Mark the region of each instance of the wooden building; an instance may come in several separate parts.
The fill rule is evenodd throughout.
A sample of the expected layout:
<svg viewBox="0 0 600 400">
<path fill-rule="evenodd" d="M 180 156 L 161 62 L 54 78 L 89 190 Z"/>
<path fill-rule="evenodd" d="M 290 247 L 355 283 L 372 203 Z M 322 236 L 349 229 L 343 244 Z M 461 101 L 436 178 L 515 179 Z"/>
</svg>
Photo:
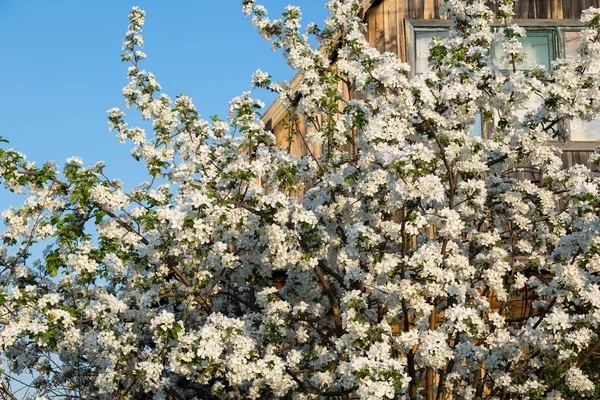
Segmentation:
<svg viewBox="0 0 600 400">
<path fill-rule="evenodd" d="M 359 15 L 367 25 L 367 38 L 371 45 L 383 52 L 394 52 L 404 61 L 411 65 L 413 74 L 422 72 L 427 69 L 428 45 L 433 36 L 443 36 L 451 24 L 440 15 L 440 6 L 443 0 L 365 0 Z M 526 29 L 528 35 L 523 44 L 528 58 L 521 68 L 526 69 L 529 65 L 542 64 L 550 68 L 550 62 L 559 57 L 570 57 L 574 55 L 579 43 L 579 35 L 582 28 L 580 20 L 582 11 L 590 7 L 600 7 L 600 0 L 515 0 L 515 22 Z M 272 129 L 276 136 L 278 145 L 289 148 L 291 153 L 297 155 L 320 154 L 320 147 L 313 145 L 307 145 L 305 140 L 309 130 L 300 118 L 291 125 L 288 118 L 288 113 L 277 100 L 267 111 L 263 118 L 268 128 Z M 590 155 L 600 141 L 600 120 L 591 122 L 579 121 L 571 122 L 571 137 L 565 143 L 556 143 L 563 151 L 563 160 L 566 166 L 577 164 L 587 164 Z M 521 171 L 520 175 L 531 180 L 538 178 L 535 171 Z M 491 125 L 486 126 L 474 126 L 476 133 L 485 136 Z M 302 138 L 289 133 L 297 129 L 303 133 Z M 297 77 L 292 81 L 292 86 L 298 83 L 301 78 Z M 490 0 L 490 6 L 494 9 L 494 2 Z"/>
</svg>

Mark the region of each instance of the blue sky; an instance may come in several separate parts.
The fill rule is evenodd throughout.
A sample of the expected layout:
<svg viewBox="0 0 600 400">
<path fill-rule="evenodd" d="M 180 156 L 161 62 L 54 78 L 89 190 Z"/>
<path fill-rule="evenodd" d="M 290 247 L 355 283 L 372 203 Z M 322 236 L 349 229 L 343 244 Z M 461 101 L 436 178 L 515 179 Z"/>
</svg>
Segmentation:
<svg viewBox="0 0 600 400">
<path fill-rule="evenodd" d="M 76 155 L 83 158 L 86 165 L 103 159 L 107 164 L 107 172 L 113 177 L 120 177 L 130 186 L 144 179 L 143 170 L 129 155 L 130 145 L 120 145 L 106 125 L 106 110 L 113 107 L 125 108 L 120 89 L 127 83 L 125 75 L 126 65 L 120 62 L 121 41 L 127 27 L 127 15 L 132 6 L 137 5 L 147 11 L 144 33 L 148 58 L 142 67 L 155 74 L 165 93 L 173 98 L 181 92 L 191 96 L 202 116 L 207 117 L 216 113 L 225 117 L 229 99 L 250 89 L 250 76 L 258 68 L 271 73 L 277 79 L 291 79 L 294 74 L 286 65 L 280 54 L 271 51 L 268 43 L 262 40 L 249 19 L 243 16 L 239 0 L 196 1 L 182 0 L 176 2 L 115 0 L 0 0 L 0 48 L 2 52 L 0 67 L 0 118 L 0 135 L 10 141 L 10 146 L 26 154 L 29 160 L 40 162 L 50 159 L 62 164 L 66 158 Z M 322 21 L 325 16 L 324 0 L 258 0 L 275 16 L 290 2 L 301 7 L 304 13 L 304 22 Z M 5 209 L 11 197 L 3 190 L 0 194 L 0 208 Z M 268 105 L 274 98 L 257 93 Z"/>
<path fill-rule="evenodd" d="M 271 51 L 268 43 L 262 40 L 249 19 L 243 16 L 240 0 L 181 0 L 174 2 L 159 0 L 0 0 L 0 91 L 0 135 L 9 140 L 9 145 L 40 164 L 47 160 L 54 160 L 61 166 L 69 156 L 80 156 L 88 166 L 102 159 L 107 165 L 105 171 L 110 177 L 122 179 L 129 188 L 146 179 L 143 166 L 130 157 L 130 144 L 121 145 L 106 124 L 106 110 L 113 107 L 126 108 L 120 90 L 128 83 L 125 74 L 127 65 L 120 61 L 122 39 L 127 29 L 129 10 L 136 5 L 147 11 L 144 33 L 148 58 L 142 67 L 154 73 L 164 92 L 173 98 L 182 92 L 191 96 L 201 115 L 207 118 L 214 113 L 226 117 L 229 99 L 251 89 L 250 76 L 259 68 L 272 74 L 275 79 L 291 79 L 294 74 L 287 66 L 280 54 Z M 274 16 L 290 3 L 301 6 L 305 14 L 304 22 L 321 21 L 325 18 L 324 0 L 259 0 Z M 0 212 L 10 206 L 21 206 L 24 196 L 15 196 L 0 186 Z M 268 105 L 274 98 L 264 93 L 255 93 Z"/>
<path fill-rule="evenodd" d="M 108 176 L 121 178 L 129 188 L 146 179 L 143 166 L 130 158 L 130 144 L 122 145 L 108 129 L 105 111 L 113 107 L 125 108 L 120 89 L 128 83 L 125 74 L 127 66 L 120 61 L 122 38 L 127 30 L 129 9 L 136 5 L 147 11 L 144 33 L 148 58 L 142 67 L 155 74 L 165 93 L 173 98 L 182 92 L 191 96 L 203 117 L 218 114 L 225 118 L 230 98 L 250 89 L 250 77 L 257 68 L 272 73 L 276 79 L 291 79 L 294 75 L 280 55 L 271 51 L 268 43 L 264 42 L 241 10 L 241 0 L 180 0 L 171 2 L 162 0 L 0 0 L 0 135 L 9 140 L 10 146 L 26 154 L 27 158 L 40 164 L 47 160 L 55 160 L 60 166 L 69 156 L 80 156 L 88 166 L 102 159 L 106 162 Z M 324 20 L 324 0 L 258 0 L 275 16 L 290 2 L 303 8 L 306 22 Z M 10 206 L 20 206 L 24 199 L 0 187 L 0 212 Z M 257 93 L 268 105 L 274 98 L 263 93 Z"/>
</svg>

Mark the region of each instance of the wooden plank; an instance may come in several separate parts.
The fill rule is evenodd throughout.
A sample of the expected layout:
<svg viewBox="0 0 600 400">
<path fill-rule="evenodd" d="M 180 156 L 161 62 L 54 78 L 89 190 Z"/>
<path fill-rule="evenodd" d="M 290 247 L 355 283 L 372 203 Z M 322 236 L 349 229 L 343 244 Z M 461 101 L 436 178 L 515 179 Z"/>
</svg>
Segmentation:
<svg viewBox="0 0 600 400">
<path fill-rule="evenodd" d="M 404 27 L 405 28 L 404 32 L 406 55 L 406 59 L 407 63 L 409 63 L 411 68 L 410 77 L 415 77 L 415 61 L 416 57 L 415 52 L 415 36 L 413 23 L 409 20 L 405 20 Z"/>
<path fill-rule="evenodd" d="M 438 3 L 434 0 L 424 0 L 423 14 L 423 18 L 426 19 L 435 19 L 435 13 L 436 3 Z"/>
<path fill-rule="evenodd" d="M 563 4 L 562 0 L 552 0 L 552 12 L 550 18 L 557 19 L 563 19 L 564 17 L 563 8 Z"/>
<path fill-rule="evenodd" d="M 373 5 L 368 11 L 367 16 L 368 40 L 370 45 L 375 48 L 381 51 L 384 48 L 380 45 L 385 42 L 382 31 L 383 25 L 383 16 L 381 12 L 383 8 L 381 3 Z"/>
<path fill-rule="evenodd" d="M 563 153 L 563 159 L 564 167 L 567 168 L 573 166 L 573 152 L 571 151 L 567 151 Z"/>
<path fill-rule="evenodd" d="M 385 0 L 381 5 L 381 10 L 382 18 L 381 16 L 382 26 L 381 28 L 382 32 L 383 40 L 381 44 L 381 52 L 388 52 L 390 47 L 390 43 L 395 39 L 394 34 L 390 34 L 390 14 L 389 16 L 390 0 Z"/>
<path fill-rule="evenodd" d="M 563 168 L 566 167 L 567 163 L 567 158 L 565 157 L 567 157 L 565 152 L 564 151 L 561 155 L 562 163 L 563 164 Z"/>
<path fill-rule="evenodd" d="M 515 18 L 522 19 L 528 19 L 529 17 L 529 2 L 530 1 L 527 0 L 523 1 L 515 2 Z"/>
<path fill-rule="evenodd" d="M 397 48 L 397 53 L 402 61 L 407 62 L 407 52 L 406 43 L 405 28 L 406 6 L 405 0 L 395 0 L 396 6 L 396 26 Z"/>
<path fill-rule="evenodd" d="M 569 168 L 575 165 L 584 165 L 593 170 L 597 170 L 599 166 L 590 162 L 590 157 L 594 152 L 590 150 L 585 150 L 583 151 L 564 151 L 562 155 L 563 164 L 565 168 Z"/>
<path fill-rule="evenodd" d="M 287 135 L 287 131 L 285 127 L 286 121 L 285 119 L 281 119 L 275 126 L 273 130 L 273 132 L 276 138 L 276 145 L 279 147 L 284 147 L 284 149 L 287 145 L 286 141 Z"/>
<path fill-rule="evenodd" d="M 596 141 L 575 141 L 562 143 L 560 142 L 556 142 L 552 141 L 551 144 L 555 146 L 564 151 L 594 151 L 599 145 L 600 147 L 600 142 Z"/>
<path fill-rule="evenodd" d="M 397 19 L 398 18 L 395 0 L 387 0 L 383 2 L 384 22 L 385 47 L 384 48 L 386 52 L 397 52 L 398 47 L 397 24 L 398 24 Z"/>
<path fill-rule="evenodd" d="M 376 47 L 376 37 L 377 33 L 376 22 L 376 10 L 372 9 L 369 9 L 366 14 L 367 26 L 367 39 L 371 47 Z"/>
<path fill-rule="evenodd" d="M 541 20 L 537 19 L 514 19 L 512 23 L 525 27 L 538 27 L 542 28 L 551 27 L 567 27 L 582 26 L 581 21 L 570 19 L 571 20 L 563 19 L 545 19 Z M 450 27 L 452 23 L 448 20 L 438 20 L 416 19 L 411 19 L 412 24 L 417 27 Z M 499 23 L 494 23 L 493 26 L 503 26 Z"/>
<path fill-rule="evenodd" d="M 594 152 L 581 152 L 582 160 L 585 164 L 585 165 L 589 167 L 593 164 L 592 163 L 590 159 L 593 153 Z"/>
<path fill-rule="evenodd" d="M 578 151 L 577 154 L 576 160 L 573 161 L 577 164 L 585 165 L 589 167 L 591 163 L 590 162 L 590 157 L 592 153 L 593 152 L 582 151 Z"/>
<path fill-rule="evenodd" d="M 512 21 L 520 26 L 527 27 L 539 27 L 543 28 L 548 27 L 568 27 L 581 26 L 583 25 L 580 20 L 576 19 L 520 19 L 516 19 Z"/>
<path fill-rule="evenodd" d="M 598 0 L 582 0 L 582 11 L 587 9 L 591 7 L 598 7 Z"/>
<path fill-rule="evenodd" d="M 546 19 L 550 18 L 551 14 L 552 1 L 550 0 L 536 0 L 534 3 L 534 14 L 536 19 Z"/>
<path fill-rule="evenodd" d="M 575 9 L 576 5 L 576 1 L 570 0 L 562 0 L 564 18 L 568 18 L 571 19 L 576 18 L 575 13 L 576 15 Z"/>
<path fill-rule="evenodd" d="M 530 19 L 536 19 L 536 12 L 537 10 L 535 4 L 536 6 L 535 0 L 526 0 L 528 13 L 527 14 L 525 17 L 525 18 Z"/>
<path fill-rule="evenodd" d="M 289 130 L 288 127 L 288 119 L 287 117 L 280 120 L 275 126 L 273 130 L 276 140 L 276 146 L 286 149 L 289 147 L 291 155 L 302 156 L 306 154 L 306 147 L 302 139 L 296 132 L 296 127 L 293 127 L 292 131 L 293 133 L 291 143 L 288 143 Z M 299 117 L 298 123 L 301 133 L 305 130 L 302 117 Z"/>
<path fill-rule="evenodd" d="M 598 7 L 599 3 L 598 4 L 598 0 L 580 0 L 576 1 L 570 0 L 568 1 L 572 1 L 572 7 L 573 7 L 572 11 L 573 15 L 569 18 L 573 18 L 577 19 L 581 18 L 582 11 L 587 9 L 591 7 Z"/>
<path fill-rule="evenodd" d="M 383 52 L 385 48 L 386 39 L 385 35 L 384 18 L 384 10 L 383 3 L 380 3 L 374 7 L 375 12 L 376 28 L 376 37 L 375 41 L 376 43 L 375 47 L 380 51 Z"/>
<path fill-rule="evenodd" d="M 424 0 L 407 0 L 408 4 L 408 14 L 409 18 L 414 19 L 423 19 L 424 17 Z"/>
<path fill-rule="evenodd" d="M 573 152 L 571 153 L 572 159 L 572 165 L 580 165 L 582 160 L 581 153 L 581 152 L 576 151 L 578 152 Z"/>
<path fill-rule="evenodd" d="M 300 135 L 305 133 L 304 118 L 301 116 L 297 116 L 297 123 L 293 130 L 294 134 L 292 138 L 291 150 L 290 153 L 297 156 L 303 156 L 307 153 L 306 148 L 304 141 Z"/>
<path fill-rule="evenodd" d="M 410 18 L 410 16 L 407 17 L 410 19 L 414 26 L 425 27 L 450 27 L 451 25 L 451 21 L 447 20 L 436 20 L 417 18 L 419 19 Z M 399 0 L 400 2 L 405 1 L 403 0 Z M 411 10 L 407 10 L 408 13 Z"/>
</svg>

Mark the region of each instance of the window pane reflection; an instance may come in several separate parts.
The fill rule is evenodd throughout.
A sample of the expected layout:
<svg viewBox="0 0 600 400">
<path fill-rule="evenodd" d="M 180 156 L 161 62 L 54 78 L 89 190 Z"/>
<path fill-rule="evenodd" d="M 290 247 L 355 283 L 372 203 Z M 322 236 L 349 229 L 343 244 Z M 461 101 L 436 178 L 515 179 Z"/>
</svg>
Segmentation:
<svg viewBox="0 0 600 400">
<path fill-rule="evenodd" d="M 431 31 L 419 31 L 415 33 L 415 63 L 414 70 L 416 74 L 421 74 L 429 71 L 429 47 L 434 37 L 439 38 L 444 38 L 449 36 L 449 32 L 446 30 L 433 30 Z M 474 137 L 482 135 L 482 118 L 480 114 L 477 113 L 474 124 L 468 136 Z"/>
<path fill-rule="evenodd" d="M 429 55 L 429 46 L 435 36 L 441 38 L 448 37 L 449 33 L 448 31 L 423 31 L 421 32 L 416 32 L 415 43 L 416 43 L 415 60 L 415 73 L 419 74 L 427 72 L 429 69 L 428 63 Z"/>
<path fill-rule="evenodd" d="M 570 122 L 570 141 L 596 141 L 600 139 L 600 119 L 597 118 L 591 121 L 586 121 L 582 119 L 575 119 Z M 581 31 L 573 30 L 561 32 L 563 36 L 564 50 L 563 54 L 566 59 L 574 59 L 578 56 L 577 51 L 581 42 Z"/>
<path fill-rule="evenodd" d="M 595 141 L 600 139 L 600 120 L 596 119 L 591 121 L 585 121 L 581 119 L 574 119 L 570 125 L 571 130 L 570 137 L 571 141 Z"/>
<path fill-rule="evenodd" d="M 470 137 L 478 137 L 482 136 L 482 115 L 478 113 L 477 115 L 476 113 L 474 124 L 469 134 Z"/>
<path fill-rule="evenodd" d="M 578 48 L 581 43 L 581 31 L 563 31 L 564 55 L 565 59 L 572 59 L 576 58 Z"/>
<path fill-rule="evenodd" d="M 549 69 L 551 65 L 551 35 L 546 33 L 538 34 L 528 33 L 529 36 L 520 39 L 522 46 L 521 54 L 525 57 L 522 63 L 517 65 L 517 70 L 529 70 L 538 65 L 542 65 Z M 493 46 L 493 54 L 498 62 L 505 54 L 502 44 L 503 43 L 495 42 Z M 512 70 L 512 65 L 506 64 L 502 64 L 498 66 L 503 70 Z"/>
</svg>

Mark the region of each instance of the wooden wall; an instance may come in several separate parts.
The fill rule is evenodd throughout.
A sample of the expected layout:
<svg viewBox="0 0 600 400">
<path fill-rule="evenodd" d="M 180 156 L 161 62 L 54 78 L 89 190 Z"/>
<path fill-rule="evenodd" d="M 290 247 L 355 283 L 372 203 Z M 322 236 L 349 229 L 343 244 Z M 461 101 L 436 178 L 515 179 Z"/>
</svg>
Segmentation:
<svg viewBox="0 0 600 400">
<path fill-rule="evenodd" d="M 276 145 L 283 148 L 287 148 L 291 154 L 297 155 L 301 156 L 311 154 L 317 158 L 321 156 L 321 145 L 307 142 L 308 137 L 315 127 L 307 126 L 304 116 L 299 116 L 296 121 L 294 121 L 290 124 L 287 118 L 281 119 L 276 125 L 272 127 L 274 133 L 276 137 Z M 293 134 L 289 135 L 289 129 L 292 129 Z"/>
<path fill-rule="evenodd" d="M 593 6 L 597 8 L 599 4 L 598 0 L 517 0 L 515 7 L 516 14 L 515 18 L 520 19 L 579 19 L 583 10 Z"/>
<path fill-rule="evenodd" d="M 405 25 L 406 19 L 440 19 L 440 6 L 443 0 L 380 0 L 375 2 L 365 14 L 364 20 L 367 24 L 368 30 L 367 36 L 371 45 L 382 51 L 388 51 L 397 53 L 403 61 L 407 60 L 406 54 Z M 579 19 L 583 10 L 592 7 L 600 7 L 600 0 L 515 0 L 515 19 Z M 490 0 L 490 6 L 494 11 L 495 7 L 494 2 Z"/>
<path fill-rule="evenodd" d="M 568 150 L 564 150 L 562 156 L 564 166 L 581 165 L 585 165 L 589 168 L 595 171 L 600 171 L 600 166 L 596 164 L 590 162 L 590 157 L 593 153 L 593 150 L 570 150 L 566 149 Z"/>
</svg>

